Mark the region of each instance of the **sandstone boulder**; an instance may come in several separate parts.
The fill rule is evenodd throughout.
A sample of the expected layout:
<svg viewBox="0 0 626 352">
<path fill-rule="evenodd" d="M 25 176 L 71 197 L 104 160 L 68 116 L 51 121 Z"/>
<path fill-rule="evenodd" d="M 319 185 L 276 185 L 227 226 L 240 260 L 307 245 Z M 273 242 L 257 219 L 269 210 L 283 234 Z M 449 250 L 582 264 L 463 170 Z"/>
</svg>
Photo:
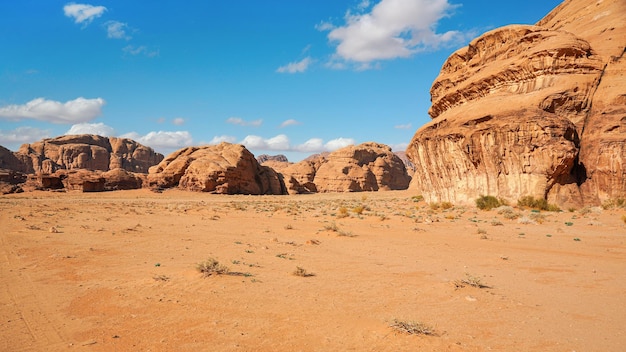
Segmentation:
<svg viewBox="0 0 626 352">
<path fill-rule="evenodd" d="M 242 145 L 226 143 L 222 143 L 218 145 L 184 148 L 169 155 L 159 164 L 149 169 L 148 180 L 150 187 L 167 188 L 177 187 L 188 190 L 226 194 L 287 194 L 283 181 L 273 169 L 260 165 L 251 153 Z"/>
<path fill-rule="evenodd" d="M 318 191 L 314 181 L 317 170 L 325 160 L 323 157 L 309 158 L 297 163 L 291 163 L 280 161 L 266 161 L 263 165 L 272 168 L 282 176 L 287 190 L 289 194 L 302 194 L 315 193 Z"/>
<path fill-rule="evenodd" d="M 330 153 L 318 167 L 313 181 L 319 192 L 373 191 L 384 190 L 402 190 L 408 187 L 410 180 L 403 162 L 391 150 L 388 146 L 371 142 L 353 146 L 349 146 Z"/>
<path fill-rule="evenodd" d="M 496 29 L 484 34 L 450 56 L 431 88 L 432 105 L 429 112 L 433 120 L 417 131 L 407 149 L 407 154 L 416 168 L 410 188 L 417 190 L 429 201 L 469 202 L 481 195 L 494 195 L 514 201 L 525 195 L 549 199 L 561 204 L 579 205 L 598 202 L 609 197 L 626 197 L 625 139 L 626 135 L 624 61 L 626 3 L 620 0 L 605 0 L 591 6 L 585 0 L 567 0 L 536 25 L 514 25 Z"/>
</svg>

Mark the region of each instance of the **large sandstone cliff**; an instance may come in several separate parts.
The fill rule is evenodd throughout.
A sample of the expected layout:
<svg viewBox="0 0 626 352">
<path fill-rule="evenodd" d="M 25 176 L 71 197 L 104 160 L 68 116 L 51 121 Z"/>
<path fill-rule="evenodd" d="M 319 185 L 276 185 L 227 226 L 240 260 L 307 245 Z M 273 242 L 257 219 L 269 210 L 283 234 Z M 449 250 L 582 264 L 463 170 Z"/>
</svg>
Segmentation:
<svg viewBox="0 0 626 352">
<path fill-rule="evenodd" d="M 626 34 L 626 3 L 622 0 L 601 0 L 595 1 L 567 0 L 535 25 L 510 25 L 484 34 L 450 56 L 431 88 L 432 105 L 429 112 L 433 120 L 417 131 L 406 151 L 416 168 L 411 186 L 432 201 L 466 202 L 487 194 L 514 200 L 526 195 L 544 198 L 560 204 L 580 205 L 597 203 L 606 199 L 626 196 L 626 90 L 624 49 Z"/>
</svg>

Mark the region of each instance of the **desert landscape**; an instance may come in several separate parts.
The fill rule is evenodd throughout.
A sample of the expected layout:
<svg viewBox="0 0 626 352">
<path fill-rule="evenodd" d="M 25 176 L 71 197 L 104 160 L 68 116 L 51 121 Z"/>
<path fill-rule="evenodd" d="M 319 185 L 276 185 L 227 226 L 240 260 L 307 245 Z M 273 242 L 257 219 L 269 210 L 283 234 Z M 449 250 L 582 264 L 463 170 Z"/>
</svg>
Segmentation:
<svg viewBox="0 0 626 352">
<path fill-rule="evenodd" d="M 621 351 L 626 349 L 626 73 L 626 3 L 621 0 L 566 0 L 534 25 L 511 25 L 489 30 L 449 56 L 431 87 L 430 121 L 417 130 L 404 152 L 373 141 L 339 147 L 291 163 L 285 155 L 255 155 L 242 143 L 189 144 L 166 155 L 131 138 L 71 133 L 22 144 L 16 152 L 0 146 L 0 351 Z M 106 7 L 69 3 L 66 8 L 78 7 L 104 14 Z M 21 107 L 13 104 L 2 111 L 19 111 Z M 249 122 L 235 118 L 240 127 L 250 127 Z M 19 120 L 16 114 L 4 118 Z"/>
<path fill-rule="evenodd" d="M 471 206 L 427 203 L 410 191 L 339 193 L 286 196 L 214 195 L 173 190 L 157 193 L 145 189 L 98 193 L 36 191 L 0 197 L 2 305 L 0 312 L 0 351 L 188 351 L 209 350 L 232 351 L 506 351 L 621 351 L 625 345 L 626 239 L 626 209 L 590 207 L 573 211 L 546 212 L 507 206 L 487 211 Z M 226 273 L 201 273 L 196 266 L 212 258 L 230 270 Z M 394 322 L 424 324 L 424 329 L 406 332 L 391 326 Z"/>
</svg>

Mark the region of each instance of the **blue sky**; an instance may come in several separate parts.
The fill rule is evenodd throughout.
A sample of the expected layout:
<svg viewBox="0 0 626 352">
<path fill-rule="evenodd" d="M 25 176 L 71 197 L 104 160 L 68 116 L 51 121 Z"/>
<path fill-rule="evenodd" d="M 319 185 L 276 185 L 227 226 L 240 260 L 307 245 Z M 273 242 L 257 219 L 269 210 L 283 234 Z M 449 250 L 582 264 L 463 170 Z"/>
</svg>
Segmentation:
<svg viewBox="0 0 626 352">
<path fill-rule="evenodd" d="M 447 56 L 483 32 L 511 23 L 533 24 L 561 2 L 554 0 L 503 1 L 407 0 L 179 0 L 145 1 L 111 0 L 76 2 L 48 0 L 0 1 L 0 145 L 16 151 L 21 144 L 65 134 L 88 133 L 132 138 L 165 154 L 186 146 L 225 142 L 244 143 L 254 154 L 285 154 L 293 162 L 311 154 L 369 141 L 388 144 L 395 150 L 404 150 L 416 130 L 429 120 L 430 88 Z"/>
</svg>

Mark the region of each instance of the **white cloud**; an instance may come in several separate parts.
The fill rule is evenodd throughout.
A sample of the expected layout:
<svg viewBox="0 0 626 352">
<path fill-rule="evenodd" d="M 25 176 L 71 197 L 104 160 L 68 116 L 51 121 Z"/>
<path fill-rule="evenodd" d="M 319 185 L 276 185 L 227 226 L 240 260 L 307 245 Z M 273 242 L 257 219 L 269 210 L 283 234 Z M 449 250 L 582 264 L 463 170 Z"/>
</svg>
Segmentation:
<svg viewBox="0 0 626 352">
<path fill-rule="evenodd" d="M 96 6 L 85 4 L 67 3 L 63 8 L 65 16 L 69 17 L 74 19 L 75 23 L 79 24 L 82 23 L 86 26 L 92 22 L 96 18 L 101 16 L 107 9 L 103 6 Z"/>
<path fill-rule="evenodd" d="M 172 121 L 173 124 L 179 126 L 184 124 L 185 123 L 185 119 L 184 118 L 178 117 L 179 118 L 174 118 Z"/>
<path fill-rule="evenodd" d="M 223 142 L 234 143 L 236 142 L 237 138 L 232 136 L 223 135 L 221 136 L 216 136 L 207 144 L 219 144 Z"/>
<path fill-rule="evenodd" d="M 102 123 L 78 123 L 80 124 L 75 124 L 71 126 L 71 128 L 64 134 L 67 135 L 90 134 L 104 136 L 115 136 L 115 130 L 111 127 Z"/>
<path fill-rule="evenodd" d="M 50 130 L 42 130 L 37 128 L 29 127 L 23 126 L 25 127 L 19 127 L 14 130 L 0 130 L 0 145 L 7 147 L 19 147 L 19 145 L 26 143 L 30 143 L 46 138 L 50 137 Z"/>
<path fill-rule="evenodd" d="M 126 33 L 129 28 L 127 24 L 117 21 L 112 20 L 108 21 L 104 24 L 106 28 L 107 32 L 107 37 L 113 39 L 122 39 L 129 40 L 133 37 Z"/>
<path fill-rule="evenodd" d="M 331 140 L 324 144 L 324 147 L 326 151 L 332 151 L 355 144 L 354 140 L 350 138 L 339 138 Z"/>
<path fill-rule="evenodd" d="M 294 119 L 289 119 L 284 121 L 283 121 L 280 126 L 280 128 L 284 128 L 290 126 L 300 125 L 302 123 Z"/>
<path fill-rule="evenodd" d="M 2 118 L 14 121 L 18 121 L 24 119 L 32 119 L 60 124 L 70 124 L 85 122 L 92 120 L 101 114 L 102 108 L 105 104 L 105 100 L 101 98 L 89 99 L 79 98 L 62 103 L 57 101 L 47 100 L 43 98 L 36 98 L 23 105 L 11 105 L 0 107 L 0 120 Z"/>
<path fill-rule="evenodd" d="M 262 137 L 251 135 L 245 137 L 240 143 L 244 145 L 249 149 L 271 150 L 276 151 L 286 151 L 291 149 L 290 147 L 289 140 L 287 136 L 283 134 L 267 139 L 263 139 Z"/>
<path fill-rule="evenodd" d="M 149 57 L 155 57 L 159 55 L 159 50 L 149 49 L 149 48 L 145 46 L 140 46 L 128 45 L 121 50 L 125 53 L 133 56 L 142 55 Z"/>
<path fill-rule="evenodd" d="M 297 62 L 288 63 L 287 65 L 279 67 L 276 71 L 276 72 L 281 73 L 300 73 L 305 72 L 313 61 L 311 57 L 307 57 Z"/>
<path fill-rule="evenodd" d="M 244 126 L 249 126 L 258 127 L 262 125 L 263 120 L 261 119 L 250 121 L 246 121 L 241 118 L 237 117 L 231 117 L 226 120 L 227 123 L 235 125 Z"/>
<path fill-rule="evenodd" d="M 408 130 L 412 129 L 412 124 L 410 123 L 408 123 L 406 124 L 395 125 L 394 128 L 396 129 L 404 129 Z"/>
<path fill-rule="evenodd" d="M 390 146 L 394 152 L 402 151 L 406 151 L 407 148 L 409 143 L 408 143 L 404 142 L 406 143 L 401 143 L 390 145 Z"/>
<path fill-rule="evenodd" d="M 332 30 L 336 28 L 332 23 L 324 21 L 323 21 L 316 25 L 315 24 L 315 29 L 319 31 L 328 31 Z"/>
<path fill-rule="evenodd" d="M 300 152 L 313 153 L 317 153 L 321 152 L 326 151 L 324 148 L 324 143 L 322 139 L 318 138 L 311 138 L 304 143 L 294 147 L 294 150 Z"/>
<path fill-rule="evenodd" d="M 344 26 L 334 28 L 329 32 L 328 39 L 332 42 L 337 43 L 336 54 L 343 60 L 362 63 L 367 63 L 373 61 L 409 57 L 417 52 L 437 47 L 463 37 L 462 33 L 451 31 L 441 34 L 435 32 L 438 21 L 449 16 L 456 6 L 451 4 L 446 0 L 382 0 L 372 8 L 371 12 L 362 14 L 352 14 L 349 10 L 345 17 L 346 22 Z M 358 5 L 363 9 L 367 8 L 365 0 Z"/>
<path fill-rule="evenodd" d="M 169 151 L 193 145 L 193 140 L 191 134 L 187 131 L 162 131 L 154 132 L 154 131 L 142 136 L 135 132 L 132 132 L 119 136 L 123 138 L 129 138 L 147 146 L 151 147 L 156 150 L 164 150 Z"/>
<path fill-rule="evenodd" d="M 249 149 L 289 152 L 317 153 L 331 151 L 347 146 L 356 144 L 354 140 L 349 138 L 339 138 L 331 140 L 325 143 L 321 138 L 311 138 L 302 144 L 294 146 L 291 145 L 288 136 L 281 134 L 268 139 L 254 135 L 248 135 L 239 143 L 244 145 Z"/>
</svg>

